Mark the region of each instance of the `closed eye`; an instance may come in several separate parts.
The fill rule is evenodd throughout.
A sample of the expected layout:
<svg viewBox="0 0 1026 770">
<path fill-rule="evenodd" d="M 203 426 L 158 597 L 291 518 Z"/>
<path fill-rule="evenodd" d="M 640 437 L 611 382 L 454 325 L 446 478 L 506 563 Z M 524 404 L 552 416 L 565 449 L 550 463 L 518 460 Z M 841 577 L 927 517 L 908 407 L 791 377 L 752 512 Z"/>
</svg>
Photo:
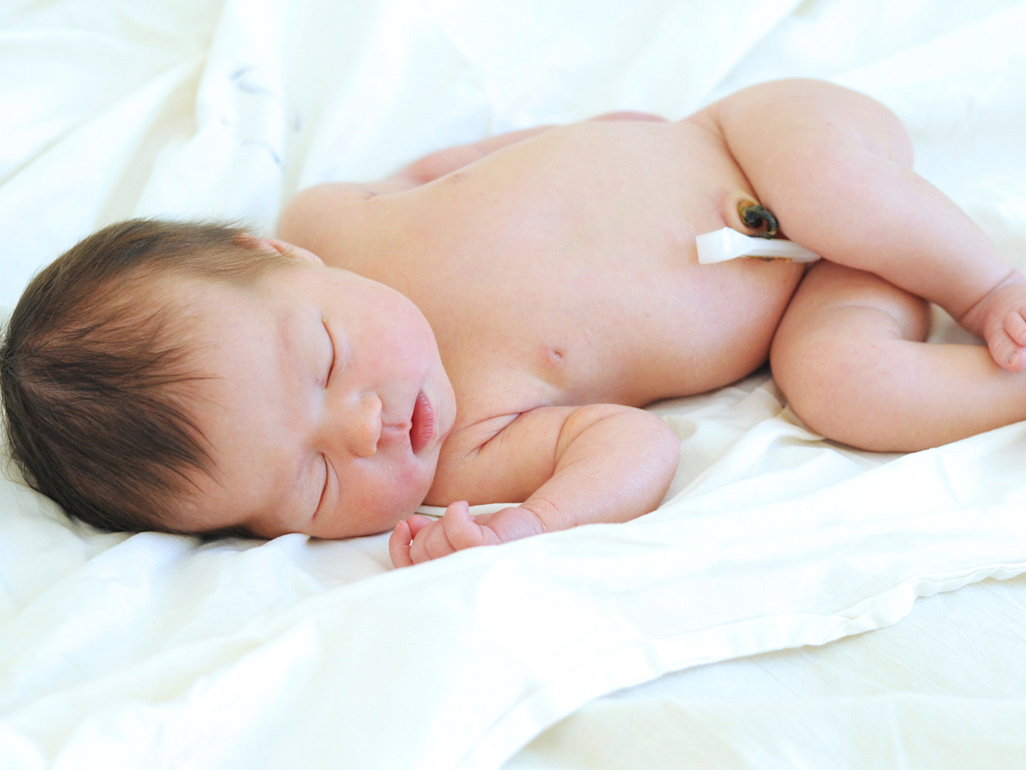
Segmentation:
<svg viewBox="0 0 1026 770">
<path fill-rule="evenodd" d="M 324 477 L 324 481 L 319 499 L 313 514 L 312 519 L 316 519 L 317 516 L 325 503 L 331 473 L 330 472 L 330 466 L 326 455 L 322 455 L 325 470 Z"/>
<path fill-rule="evenodd" d="M 329 347 L 329 351 L 328 364 L 325 373 L 323 385 L 327 388 L 331 380 L 332 375 L 334 371 L 337 359 L 335 342 L 332 336 L 325 319 L 322 318 L 322 324 L 325 331 Z M 324 480 L 317 505 L 314 511 L 312 518 L 316 518 L 324 505 L 327 497 L 329 484 L 332 473 L 331 465 L 326 454 L 322 454 L 324 466 Z"/>
<path fill-rule="evenodd" d="M 332 373 L 334 369 L 336 357 L 335 344 L 330 331 L 327 326 L 326 322 L 322 318 L 322 323 L 326 333 L 329 345 L 330 353 L 329 361 L 324 380 L 324 385 L 326 388 L 330 381 Z"/>
</svg>

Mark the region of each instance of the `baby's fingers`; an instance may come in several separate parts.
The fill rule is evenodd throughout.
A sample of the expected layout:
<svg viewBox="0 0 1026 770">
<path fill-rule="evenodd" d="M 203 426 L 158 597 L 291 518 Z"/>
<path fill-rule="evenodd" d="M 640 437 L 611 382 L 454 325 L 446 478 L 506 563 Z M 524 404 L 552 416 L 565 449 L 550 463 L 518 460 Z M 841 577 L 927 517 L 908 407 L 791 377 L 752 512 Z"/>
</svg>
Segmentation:
<svg viewBox="0 0 1026 770">
<path fill-rule="evenodd" d="M 392 562 L 395 567 L 412 566 L 416 561 L 411 551 L 411 545 L 416 539 L 418 534 L 427 526 L 433 523 L 434 519 L 430 517 L 418 514 L 414 514 L 399 523 L 393 531 L 389 539 L 389 551 Z"/>
<path fill-rule="evenodd" d="M 410 528 L 412 538 L 415 539 L 420 531 L 429 526 L 437 521 L 435 518 L 421 514 L 414 514 L 405 519 Z"/>
<path fill-rule="evenodd" d="M 411 566 L 413 563 L 410 553 L 411 542 L 413 537 L 409 524 L 405 521 L 401 521 L 394 529 L 389 539 L 389 554 L 394 567 L 398 568 L 402 567 Z"/>
<path fill-rule="evenodd" d="M 486 524 L 480 523 L 489 519 L 488 515 L 482 516 L 480 520 L 470 516 L 468 503 L 461 501 L 450 505 L 442 519 L 448 541 L 455 551 L 483 545 L 495 545 L 501 543 L 501 539 L 495 531 Z"/>
<path fill-rule="evenodd" d="M 414 531 L 410 552 L 410 557 L 415 564 L 421 563 L 447 555 L 456 550 L 448 540 L 444 520 L 432 520 L 420 528 Z"/>
<path fill-rule="evenodd" d="M 484 536 L 481 528 L 469 514 L 469 504 L 463 500 L 449 505 L 442 519 L 447 541 L 454 550 L 460 550 L 484 544 Z"/>
<path fill-rule="evenodd" d="M 393 532 L 389 542 L 390 554 L 396 566 L 407 566 L 442 557 L 459 550 L 484 545 L 497 544 L 502 541 L 492 529 L 479 523 L 470 515 L 468 502 L 460 501 L 449 505 L 443 517 L 439 521 L 423 516 L 415 515 L 400 523 Z"/>
</svg>

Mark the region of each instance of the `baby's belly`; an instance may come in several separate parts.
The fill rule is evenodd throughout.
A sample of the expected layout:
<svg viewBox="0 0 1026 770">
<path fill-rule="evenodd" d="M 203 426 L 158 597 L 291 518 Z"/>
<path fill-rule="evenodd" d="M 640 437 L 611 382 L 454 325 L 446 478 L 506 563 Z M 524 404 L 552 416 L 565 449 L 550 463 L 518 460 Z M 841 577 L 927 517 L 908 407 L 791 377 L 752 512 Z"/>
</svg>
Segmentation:
<svg viewBox="0 0 1026 770">
<path fill-rule="evenodd" d="M 790 263 L 742 260 L 713 266 L 697 266 L 671 274 L 634 275 L 618 285 L 618 310 L 594 315 L 584 324 L 577 312 L 568 312 L 558 333 L 543 334 L 537 347 L 536 372 L 560 394 L 556 400 L 568 403 L 612 402 L 641 406 L 657 400 L 700 393 L 737 381 L 765 363 L 776 328 L 803 274 L 802 267 Z"/>
<path fill-rule="evenodd" d="M 733 160 L 710 135 L 688 124 L 647 128 L 660 138 L 645 145 L 652 157 L 631 166 L 637 173 L 625 175 L 619 186 L 596 175 L 562 217 L 575 222 L 579 240 L 564 251 L 570 264 L 585 265 L 594 272 L 571 276 L 561 297 L 569 312 L 558 321 L 566 328 L 584 316 L 588 324 L 579 325 L 580 370 L 573 369 L 572 346 L 560 360 L 566 363 L 565 395 L 576 402 L 609 401 L 641 405 L 660 399 L 702 392 L 736 381 L 765 363 L 778 323 L 805 270 L 801 265 L 779 260 L 741 259 L 715 265 L 699 265 L 694 237 L 727 226 L 741 228 L 736 203 L 755 195 Z M 551 298 L 558 305 L 560 287 Z M 550 200 L 546 212 L 558 207 Z"/>
<path fill-rule="evenodd" d="M 736 201 L 753 195 L 743 174 L 715 136 L 693 124 L 577 125 L 508 150 L 422 191 L 422 224 L 411 240 L 433 246 L 417 255 L 422 271 L 433 275 L 423 301 L 433 303 L 431 317 L 453 358 L 469 354 L 466 326 L 450 321 L 453 304 L 438 300 L 458 295 L 458 305 L 475 318 L 473 353 L 489 359 L 488 369 L 529 371 L 532 382 L 541 382 L 547 403 L 611 402 L 643 405 L 659 399 L 702 392 L 735 381 L 765 362 L 775 329 L 804 271 L 793 263 L 741 260 L 715 265 L 698 265 L 694 237 L 729 225 L 737 227 Z M 440 222 L 454 222 L 459 237 L 439 240 Z"/>
<path fill-rule="evenodd" d="M 635 358 L 639 388 L 632 401 L 644 403 L 663 398 L 702 392 L 734 382 L 766 363 L 777 326 L 804 273 L 802 266 L 780 261 L 741 260 L 737 262 L 714 266 L 699 266 L 689 273 L 691 280 L 684 293 L 689 312 L 679 319 L 666 318 L 665 329 L 649 328 L 653 343 L 651 355 L 660 365 L 647 367 L 643 357 Z"/>
</svg>

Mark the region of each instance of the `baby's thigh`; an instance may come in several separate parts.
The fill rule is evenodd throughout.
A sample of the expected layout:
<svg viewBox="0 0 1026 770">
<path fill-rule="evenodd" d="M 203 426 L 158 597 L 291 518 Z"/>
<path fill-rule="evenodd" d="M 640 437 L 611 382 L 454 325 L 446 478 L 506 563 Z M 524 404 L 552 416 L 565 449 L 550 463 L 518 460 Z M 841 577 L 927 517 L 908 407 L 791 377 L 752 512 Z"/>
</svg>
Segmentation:
<svg viewBox="0 0 1026 770">
<path fill-rule="evenodd" d="M 792 402 L 807 399 L 835 404 L 858 397 L 859 393 L 871 388 L 882 367 L 901 366 L 905 342 L 924 342 L 931 326 L 928 302 L 890 284 L 874 274 L 824 261 L 813 266 L 804 278 L 787 309 L 775 334 L 771 349 L 770 362 L 777 383 Z"/>
<path fill-rule="evenodd" d="M 869 339 L 879 338 L 924 341 L 929 331 L 929 303 L 873 274 L 823 260 L 810 268 L 788 306 L 774 338 L 774 346 L 803 345 L 806 338 L 813 338 L 821 342 L 824 335 L 833 335 L 842 330 L 848 335 Z"/>
</svg>

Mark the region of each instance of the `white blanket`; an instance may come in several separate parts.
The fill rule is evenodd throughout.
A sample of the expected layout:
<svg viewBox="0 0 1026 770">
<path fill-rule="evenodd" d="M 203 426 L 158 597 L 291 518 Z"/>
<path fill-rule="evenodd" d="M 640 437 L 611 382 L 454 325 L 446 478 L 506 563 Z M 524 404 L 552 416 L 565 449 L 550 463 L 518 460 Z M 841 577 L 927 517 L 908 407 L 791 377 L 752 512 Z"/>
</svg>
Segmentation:
<svg viewBox="0 0 1026 770">
<path fill-rule="evenodd" d="M 669 750 L 681 721 L 705 725 L 705 752 L 753 767 L 825 764 L 822 746 L 790 732 L 788 714 L 828 731 L 849 718 L 823 689 L 795 702 L 766 687 L 763 700 L 726 703 L 725 694 L 667 672 L 828 642 L 893 624 L 910 614 L 916 598 L 1026 572 L 1026 483 L 1022 482 L 1026 426 L 1015 425 L 928 452 L 904 456 L 861 453 L 821 440 L 798 423 L 765 371 L 722 391 L 656 406 L 682 438 L 682 462 L 670 494 L 659 511 L 628 524 L 592 526 L 458 555 L 403 571 L 389 570 L 385 537 L 323 543 L 300 536 L 207 544 L 176 536 L 102 534 L 68 523 L 54 506 L 15 481 L 0 479 L 0 767 L 209 767 L 498 768 L 536 737 L 511 767 L 601 766 L 551 748 L 562 735 L 599 741 L 612 725 L 632 725 Z M 20 0 L 0 9 L 0 302 L 12 304 L 33 271 L 97 226 L 133 215 L 230 216 L 269 233 L 282 201 L 302 186 L 327 179 L 377 178 L 429 149 L 539 122 L 572 120 L 610 109 L 646 109 L 677 117 L 741 85 L 787 74 L 823 77 L 863 90 L 893 107 L 913 131 L 920 171 L 962 205 L 1020 266 L 1026 265 L 1026 161 L 1020 147 L 1026 122 L 1026 2 L 727 1 L 723 2 L 558 3 L 240 0 L 171 2 Z M 957 592 L 945 606 L 980 625 L 976 662 L 990 649 L 1018 649 L 988 634 L 1012 605 L 1021 610 L 1026 583 L 1019 578 L 1001 596 L 978 586 Z M 1006 731 L 1026 710 L 1020 699 L 1005 711 L 967 710 L 973 731 L 944 737 L 980 760 L 1007 748 Z M 756 685 L 755 664 L 773 672 L 803 665 L 783 653 L 704 668 L 740 688 Z M 954 750 L 925 741 L 892 746 L 895 763 L 945 767 Z M 590 699 L 661 677 L 695 695 L 606 699 L 581 710 Z M 944 699 L 887 702 L 936 725 L 958 722 Z M 929 623 L 910 620 L 899 642 L 934 650 Z M 748 752 L 736 743 L 746 724 L 774 739 Z M 874 693 L 853 693 L 843 705 L 877 715 Z M 851 735 L 837 744 L 855 766 L 864 755 Z M 937 338 L 962 338 L 948 319 L 939 316 Z"/>
</svg>

